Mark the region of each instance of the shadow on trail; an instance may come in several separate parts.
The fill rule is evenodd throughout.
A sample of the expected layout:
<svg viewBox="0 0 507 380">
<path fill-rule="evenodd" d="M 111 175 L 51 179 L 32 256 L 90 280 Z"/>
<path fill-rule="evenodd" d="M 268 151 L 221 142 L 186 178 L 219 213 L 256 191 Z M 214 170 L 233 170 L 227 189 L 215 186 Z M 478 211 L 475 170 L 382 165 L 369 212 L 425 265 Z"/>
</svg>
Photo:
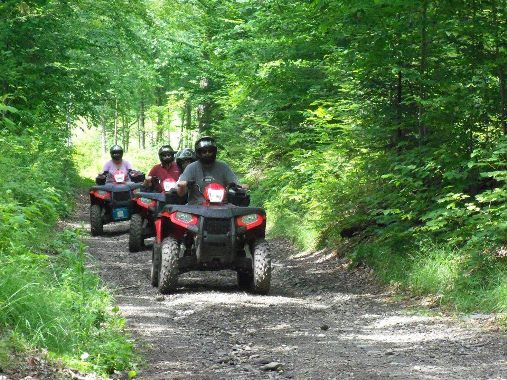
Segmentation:
<svg viewBox="0 0 507 380">
<path fill-rule="evenodd" d="M 120 229 L 108 230 L 104 230 L 102 236 L 107 238 L 108 237 L 116 237 L 130 233 L 129 232 L 128 226 L 126 229 Z"/>
</svg>

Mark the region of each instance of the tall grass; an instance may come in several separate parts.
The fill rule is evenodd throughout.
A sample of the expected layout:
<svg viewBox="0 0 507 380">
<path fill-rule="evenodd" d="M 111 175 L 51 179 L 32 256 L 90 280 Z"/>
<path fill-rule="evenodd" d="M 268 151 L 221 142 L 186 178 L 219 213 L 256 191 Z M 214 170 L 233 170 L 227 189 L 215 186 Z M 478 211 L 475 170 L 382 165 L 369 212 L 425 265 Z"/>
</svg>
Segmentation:
<svg viewBox="0 0 507 380">
<path fill-rule="evenodd" d="M 0 257 L 2 272 L 0 280 L 0 326 L 8 327 L 12 333 L 21 338 L 31 346 L 44 348 L 59 356 L 67 357 L 70 363 L 78 363 L 83 353 L 87 353 L 87 361 L 80 363 L 80 368 L 86 368 L 103 373 L 110 373 L 115 370 L 126 370 L 131 368 L 135 360 L 133 344 L 123 332 L 123 320 L 113 312 L 112 301 L 108 292 L 97 276 L 86 269 L 85 264 L 87 260 L 83 244 L 79 242 L 79 237 L 74 231 L 67 231 L 58 237 L 57 246 L 75 247 L 58 252 L 51 250 L 53 254 L 49 255 L 34 254 L 29 252 L 19 255 L 7 255 Z"/>
<path fill-rule="evenodd" d="M 80 182 L 71 159 L 71 151 L 62 140 L 45 140 L 44 133 L 27 136 L 9 135 L 4 131 L 0 136 L 2 151 L 0 158 L 0 170 L 6 180 L 0 182 L 0 191 L 3 195 L 0 205 L 0 367 L 8 366 L 8 350 L 30 347 L 48 350 L 50 356 L 62 359 L 74 367 L 104 374 L 130 369 L 135 366 L 136 359 L 133 343 L 123 330 L 124 322 L 113 307 L 111 296 L 96 274 L 89 271 L 86 265 L 89 260 L 78 233 L 70 230 L 55 233 L 54 229 L 57 219 L 70 213 L 73 200 L 74 187 Z M 22 343 L 13 345 L 13 341 Z"/>
<path fill-rule="evenodd" d="M 484 243 L 471 242 L 464 246 L 457 247 L 448 243 L 413 240 L 390 244 L 386 242 L 364 243 L 357 246 L 351 256 L 356 263 L 363 262 L 374 268 L 377 276 L 382 282 L 407 290 L 416 295 L 437 295 L 441 305 L 447 309 L 462 312 L 507 312 L 507 266 L 503 259 L 498 258 L 487 248 L 488 244 Z"/>
</svg>

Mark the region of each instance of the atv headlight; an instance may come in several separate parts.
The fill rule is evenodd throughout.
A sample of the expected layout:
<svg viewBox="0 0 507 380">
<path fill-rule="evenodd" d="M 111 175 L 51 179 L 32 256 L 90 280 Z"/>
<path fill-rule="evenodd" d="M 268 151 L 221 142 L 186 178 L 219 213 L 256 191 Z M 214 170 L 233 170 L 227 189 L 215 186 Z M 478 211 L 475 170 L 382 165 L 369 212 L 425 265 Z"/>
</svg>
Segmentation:
<svg viewBox="0 0 507 380">
<path fill-rule="evenodd" d="M 258 220 L 259 216 L 258 214 L 249 214 L 241 217 L 241 222 L 242 220 L 243 224 L 248 225 L 254 223 Z"/>
<path fill-rule="evenodd" d="M 236 223 L 239 228 L 240 231 L 248 230 L 262 226 L 265 221 L 265 217 L 263 215 L 259 214 L 246 214 L 248 215 L 238 216 L 236 218 Z"/>
<path fill-rule="evenodd" d="M 175 214 L 176 219 L 177 219 L 185 223 L 189 223 L 194 219 L 192 215 L 187 213 L 181 212 L 176 212 L 176 216 Z"/>
</svg>

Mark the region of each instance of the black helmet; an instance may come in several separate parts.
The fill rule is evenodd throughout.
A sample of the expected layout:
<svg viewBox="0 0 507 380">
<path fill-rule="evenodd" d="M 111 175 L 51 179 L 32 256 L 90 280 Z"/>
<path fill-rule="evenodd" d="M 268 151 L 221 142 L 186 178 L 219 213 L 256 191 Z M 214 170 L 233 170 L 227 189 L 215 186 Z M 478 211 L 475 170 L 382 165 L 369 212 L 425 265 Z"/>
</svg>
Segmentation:
<svg viewBox="0 0 507 380">
<path fill-rule="evenodd" d="M 195 150 L 197 159 L 199 159 L 202 163 L 207 164 L 213 163 L 216 159 L 217 151 L 217 146 L 215 140 L 211 137 L 205 136 L 196 141 L 195 146 Z"/>
<path fill-rule="evenodd" d="M 175 152 L 174 151 L 170 145 L 163 145 L 159 150 L 158 152 L 159 158 L 162 164 L 168 165 L 169 164 L 174 160 L 174 156 Z"/>
<path fill-rule="evenodd" d="M 110 149 L 111 158 L 115 161 L 118 161 L 122 159 L 123 153 L 123 148 L 120 146 L 116 144 L 117 145 L 113 145 Z"/>
<path fill-rule="evenodd" d="M 185 161 L 194 162 L 196 159 L 194 151 L 190 148 L 184 148 L 183 150 L 179 152 L 176 156 L 176 160 L 177 164 L 180 169 L 181 173 L 184 169 L 183 164 Z"/>
</svg>

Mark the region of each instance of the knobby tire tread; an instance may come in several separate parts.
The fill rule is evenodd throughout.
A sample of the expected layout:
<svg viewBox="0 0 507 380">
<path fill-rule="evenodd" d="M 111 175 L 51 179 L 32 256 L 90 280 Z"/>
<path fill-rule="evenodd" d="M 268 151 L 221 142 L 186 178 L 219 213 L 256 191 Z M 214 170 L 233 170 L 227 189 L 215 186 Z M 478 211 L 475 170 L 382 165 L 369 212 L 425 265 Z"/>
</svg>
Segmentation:
<svg viewBox="0 0 507 380">
<path fill-rule="evenodd" d="M 90 206 L 90 225 L 91 235 L 94 236 L 98 236 L 102 234 L 103 232 L 102 211 L 100 206 L 96 204 L 94 204 Z"/>
<path fill-rule="evenodd" d="M 151 278 L 151 285 L 154 287 L 158 287 L 159 283 L 160 270 L 161 252 L 161 248 L 160 244 L 155 242 L 152 249 L 152 253 Z"/>
<path fill-rule="evenodd" d="M 178 265 L 179 251 L 179 244 L 173 237 L 168 237 L 163 240 L 162 245 L 161 263 L 159 279 L 159 291 L 163 294 L 170 293 L 176 289 L 179 271 Z"/>
<path fill-rule="evenodd" d="M 270 255 L 269 246 L 266 241 L 263 240 L 258 242 L 254 245 L 253 256 L 253 292 L 260 294 L 268 294 L 270 289 L 271 277 L 271 260 Z"/>
<path fill-rule="evenodd" d="M 144 246 L 143 241 L 144 234 L 143 233 L 143 220 L 142 215 L 137 213 L 132 215 L 130 222 L 129 233 L 129 252 L 137 252 L 141 250 Z"/>
</svg>

